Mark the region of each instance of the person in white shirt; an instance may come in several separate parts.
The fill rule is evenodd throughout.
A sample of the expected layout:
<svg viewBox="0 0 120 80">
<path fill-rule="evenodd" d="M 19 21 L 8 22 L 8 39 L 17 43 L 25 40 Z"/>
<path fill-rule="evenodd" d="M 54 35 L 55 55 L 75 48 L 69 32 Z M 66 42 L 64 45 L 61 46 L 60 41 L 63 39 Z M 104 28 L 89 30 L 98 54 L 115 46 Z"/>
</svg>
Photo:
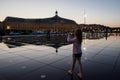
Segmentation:
<svg viewBox="0 0 120 80">
<path fill-rule="evenodd" d="M 82 43 L 82 31 L 78 29 L 77 29 L 74 34 L 74 36 L 73 36 L 70 34 L 68 34 L 67 41 L 71 43 L 73 43 L 73 57 L 71 69 L 69 70 L 68 71 L 69 74 L 73 74 L 73 71 L 75 66 L 76 60 L 78 61 L 79 73 L 77 75 L 81 80 L 82 78 L 82 66 L 81 61 L 82 51 L 81 47 Z"/>
</svg>

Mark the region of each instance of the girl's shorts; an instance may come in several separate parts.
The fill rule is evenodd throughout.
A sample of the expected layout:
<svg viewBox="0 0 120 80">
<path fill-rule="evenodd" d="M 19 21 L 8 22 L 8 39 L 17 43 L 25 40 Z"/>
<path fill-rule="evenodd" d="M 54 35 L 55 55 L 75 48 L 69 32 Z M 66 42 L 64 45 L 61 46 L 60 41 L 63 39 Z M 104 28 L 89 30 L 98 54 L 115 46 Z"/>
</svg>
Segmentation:
<svg viewBox="0 0 120 80">
<path fill-rule="evenodd" d="M 76 53 L 78 54 L 73 54 L 73 57 L 78 58 L 80 58 L 82 55 L 82 53 Z"/>
</svg>

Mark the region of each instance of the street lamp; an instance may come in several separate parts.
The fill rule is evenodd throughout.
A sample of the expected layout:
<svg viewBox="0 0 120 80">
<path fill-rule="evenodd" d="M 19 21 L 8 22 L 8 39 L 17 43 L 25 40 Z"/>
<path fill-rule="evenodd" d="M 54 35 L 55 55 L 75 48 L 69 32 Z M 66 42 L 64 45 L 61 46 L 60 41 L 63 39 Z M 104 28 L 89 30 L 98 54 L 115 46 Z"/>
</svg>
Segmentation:
<svg viewBox="0 0 120 80">
<path fill-rule="evenodd" d="M 83 15 L 84 19 L 84 27 L 86 32 L 86 28 L 88 27 L 85 27 L 86 23 L 86 19 L 87 15 L 85 11 L 84 9 L 84 17 Z M 84 31 L 84 33 L 84 43 L 85 45 L 85 41 L 86 35 Z"/>
<path fill-rule="evenodd" d="M 87 15 L 84 10 L 84 24 L 86 24 L 86 21 Z"/>
<path fill-rule="evenodd" d="M 10 30 L 10 26 L 8 24 L 7 26 L 7 30 Z"/>
<path fill-rule="evenodd" d="M 7 34 L 11 33 L 10 32 L 11 27 L 10 27 L 8 24 L 6 28 L 7 30 Z"/>
</svg>

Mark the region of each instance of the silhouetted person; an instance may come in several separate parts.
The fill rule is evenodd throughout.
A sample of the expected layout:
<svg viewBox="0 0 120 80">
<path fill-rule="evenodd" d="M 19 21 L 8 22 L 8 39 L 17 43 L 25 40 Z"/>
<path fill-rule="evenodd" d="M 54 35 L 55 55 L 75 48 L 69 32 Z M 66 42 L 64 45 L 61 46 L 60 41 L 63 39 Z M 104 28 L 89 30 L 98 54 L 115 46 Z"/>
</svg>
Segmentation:
<svg viewBox="0 0 120 80">
<path fill-rule="evenodd" d="M 47 39 L 50 40 L 50 30 L 48 30 L 47 33 Z"/>
<path fill-rule="evenodd" d="M 82 78 L 82 66 L 81 61 L 82 51 L 81 47 L 82 41 L 82 31 L 80 30 L 76 30 L 73 37 L 72 35 L 71 37 L 71 34 L 68 34 L 67 41 L 71 43 L 73 43 L 73 57 L 71 69 L 69 70 L 68 71 L 69 74 L 73 74 L 73 72 L 75 65 L 77 59 L 78 63 L 79 73 L 77 75 L 81 80 Z"/>
</svg>

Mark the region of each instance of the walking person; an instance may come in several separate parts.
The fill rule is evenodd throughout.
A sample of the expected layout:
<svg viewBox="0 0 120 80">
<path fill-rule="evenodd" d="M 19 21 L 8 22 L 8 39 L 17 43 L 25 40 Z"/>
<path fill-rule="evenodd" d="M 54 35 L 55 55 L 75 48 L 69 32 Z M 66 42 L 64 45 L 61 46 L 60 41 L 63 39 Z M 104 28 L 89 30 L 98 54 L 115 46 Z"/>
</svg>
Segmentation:
<svg viewBox="0 0 120 80">
<path fill-rule="evenodd" d="M 81 61 L 82 51 L 81 47 L 82 43 L 82 31 L 78 29 L 79 30 L 76 30 L 74 34 L 68 34 L 67 40 L 68 42 L 73 43 L 73 55 L 72 64 L 70 70 L 68 70 L 69 75 L 70 74 L 73 74 L 74 69 L 76 61 L 78 62 L 78 65 L 79 73 L 76 75 L 82 80 L 82 66 Z"/>
</svg>

